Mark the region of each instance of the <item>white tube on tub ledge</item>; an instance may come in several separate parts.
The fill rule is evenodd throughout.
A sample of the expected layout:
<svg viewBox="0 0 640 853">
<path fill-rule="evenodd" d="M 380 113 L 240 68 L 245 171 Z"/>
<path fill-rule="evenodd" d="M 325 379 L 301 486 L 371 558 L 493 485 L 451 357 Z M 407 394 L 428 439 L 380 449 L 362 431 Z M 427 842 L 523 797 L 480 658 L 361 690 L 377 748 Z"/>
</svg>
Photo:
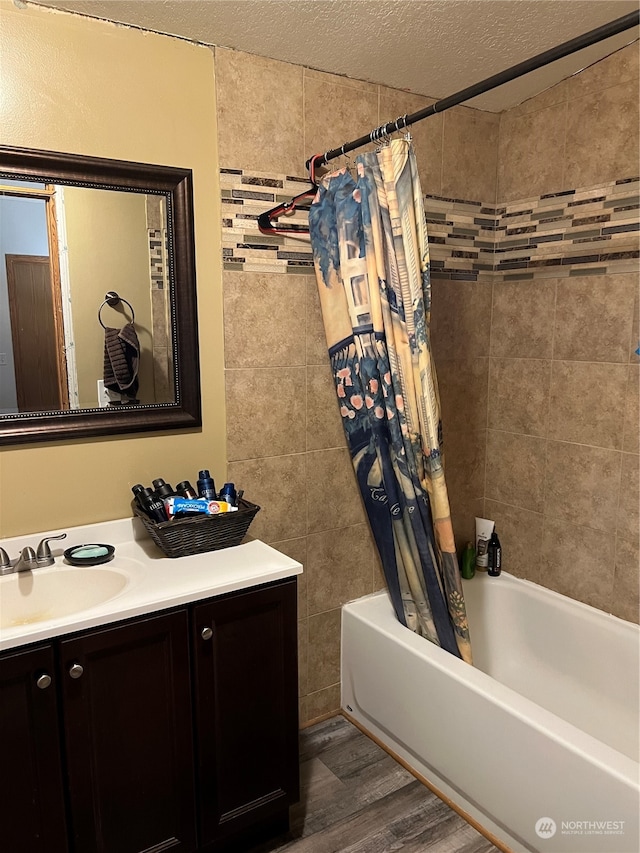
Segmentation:
<svg viewBox="0 0 640 853">
<path fill-rule="evenodd" d="M 482 571 L 487 571 L 488 567 L 488 545 L 495 526 L 495 522 L 491 520 L 475 517 L 476 532 L 475 539 L 476 561 L 476 568 Z"/>
<path fill-rule="evenodd" d="M 464 583 L 474 661 L 473 668 L 403 627 L 396 619 L 385 591 L 344 605 L 342 623 L 342 707 L 360 724 L 478 822 L 515 851 L 539 853 L 638 853 L 640 800 L 638 731 L 639 709 L 640 631 L 638 626 L 504 572 L 499 579 L 480 575 Z"/>
</svg>

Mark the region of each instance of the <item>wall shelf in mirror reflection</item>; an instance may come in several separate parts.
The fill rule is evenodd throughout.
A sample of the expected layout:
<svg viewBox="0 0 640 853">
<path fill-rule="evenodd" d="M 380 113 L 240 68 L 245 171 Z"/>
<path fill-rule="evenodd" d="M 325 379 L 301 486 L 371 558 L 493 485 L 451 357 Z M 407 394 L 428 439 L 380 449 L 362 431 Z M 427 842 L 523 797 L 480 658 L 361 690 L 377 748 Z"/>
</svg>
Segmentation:
<svg viewBox="0 0 640 853">
<path fill-rule="evenodd" d="M 191 171 L 187 169 L 0 146 L 0 445 L 194 427 L 201 425 L 192 187 Z M 126 304 L 135 305 L 135 332 L 139 350 L 136 399 L 114 389 L 106 394 L 106 332 L 111 328 L 123 332 L 133 317 Z M 123 297 L 119 303 L 103 306 L 100 323 L 96 315 L 109 291 L 116 291 Z"/>
</svg>

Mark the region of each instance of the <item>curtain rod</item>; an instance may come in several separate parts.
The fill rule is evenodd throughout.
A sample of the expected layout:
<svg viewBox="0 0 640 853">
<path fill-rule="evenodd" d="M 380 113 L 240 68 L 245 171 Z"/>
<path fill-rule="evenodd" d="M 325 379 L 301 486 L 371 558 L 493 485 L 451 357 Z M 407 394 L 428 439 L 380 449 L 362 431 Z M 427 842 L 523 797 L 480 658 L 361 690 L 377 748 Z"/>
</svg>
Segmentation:
<svg viewBox="0 0 640 853">
<path fill-rule="evenodd" d="M 264 235 L 287 234 L 300 236 L 309 233 L 306 227 L 296 224 L 277 226 L 273 221 L 282 215 L 294 213 L 299 202 L 314 195 L 317 189 L 315 169 L 351 151 L 384 138 L 389 135 L 410 125 L 457 105 L 573 53 L 632 28 L 640 23 L 640 9 L 624 16 L 539 54 L 437 102 L 430 106 L 412 114 L 402 116 L 373 130 L 368 134 L 323 154 L 317 154 L 306 160 L 306 167 L 310 173 L 312 184 L 310 188 L 258 216 L 258 228 Z"/>
<path fill-rule="evenodd" d="M 316 155 L 305 162 L 308 170 L 312 161 L 315 167 L 323 165 L 334 159 L 358 148 L 384 138 L 389 135 L 408 126 L 452 107 L 589 46 L 632 28 L 640 23 L 640 11 L 635 11 L 528 59 L 439 101 L 430 106 L 409 115 L 402 116 L 375 129 L 368 134 L 327 152 L 323 155 Z"/>
</svg>

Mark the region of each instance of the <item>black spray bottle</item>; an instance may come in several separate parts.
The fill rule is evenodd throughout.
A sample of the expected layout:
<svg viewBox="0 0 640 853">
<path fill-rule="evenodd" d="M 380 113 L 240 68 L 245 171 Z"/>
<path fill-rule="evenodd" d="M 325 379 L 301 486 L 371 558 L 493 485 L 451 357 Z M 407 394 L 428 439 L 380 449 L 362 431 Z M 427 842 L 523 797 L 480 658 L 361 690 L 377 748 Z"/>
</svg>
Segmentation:
<svg viewBox="0 0 640 853">
<path fill-rule="evenodd" d="M 496 577 L 501 574 L 502 555 L 500 542 L 496 531 L 494 527 L 488 546 L 488 576 Z"/>
<path fill-rule="evenodd" d="M 177 484 L 176 489 L 177 493 L 181 496 L 190 499 L 194 499 L 198 498 L 198 494 L 189 481 L 183 481 Z"/>
<path fill-rule="evenodd" d="M 162 478 L 153 479 L 153 488 L 154 492 L 159 499 L 164 500 L 165 498 L 177 496 L 178 492 L 169 484 L 165 482 Z"/>
<path fill-rule="evenodd" d="M 168 520 L 164 503 L 150 488 L 144 488 L 140 490 L 134 487 L 138 491 L 134 491 L 138 505 L 147 514 L 149 518 L 157 523 L 160 523 Z"/>
</svg>

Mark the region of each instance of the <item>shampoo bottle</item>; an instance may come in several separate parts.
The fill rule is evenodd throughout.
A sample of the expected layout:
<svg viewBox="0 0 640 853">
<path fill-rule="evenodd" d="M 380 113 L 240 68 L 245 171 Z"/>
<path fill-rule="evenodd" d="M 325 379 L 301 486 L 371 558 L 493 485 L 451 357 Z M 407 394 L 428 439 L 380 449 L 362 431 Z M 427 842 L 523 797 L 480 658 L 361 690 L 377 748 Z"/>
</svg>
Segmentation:
<svg viewBox="0 0 640 853">
<path fill-rule="evenodd" d="M 488 548 L 488 575 L 494 577 L 501 575 L 501 545 L 497 533 L 494 528 L 489 541 Z"/>
</svg>

